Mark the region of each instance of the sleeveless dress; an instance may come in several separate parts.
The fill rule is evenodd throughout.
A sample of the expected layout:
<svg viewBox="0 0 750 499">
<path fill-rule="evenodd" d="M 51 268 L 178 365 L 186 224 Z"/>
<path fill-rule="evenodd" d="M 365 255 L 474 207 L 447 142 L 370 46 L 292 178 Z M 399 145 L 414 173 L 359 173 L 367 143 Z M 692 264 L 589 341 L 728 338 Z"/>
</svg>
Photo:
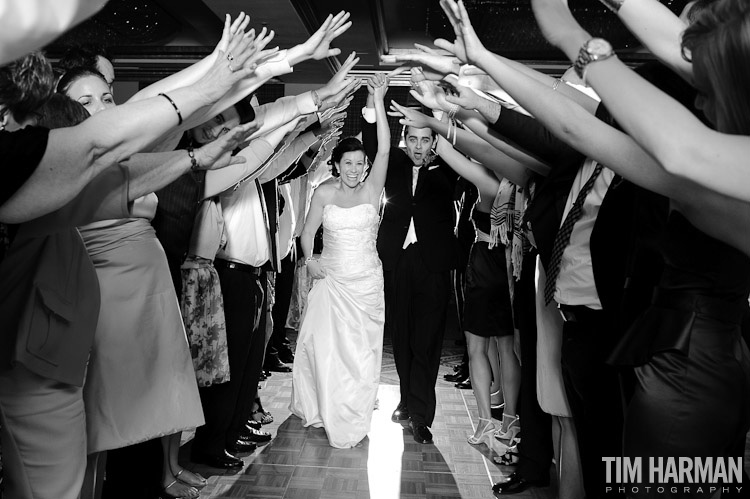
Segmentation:
<svg viewBox="0 0 750 499">
<path fill-rule="evenodd" d="M 632 326 L 610 360 L 616 364 L 635 365 L 637 381 L 635 392 L 628 407 L 624 432 L 625 456 L 656 457 L 740 457 L 744 456 L 745 436 L 750 428 L 750 355 L 741 334 L 741 319 L 748 306 L 750 290 L 750 259 L 741 252 L 701 232 L 677 212 L 673 212 L 668 222 L 663 250 L 665 268 L 651 306 Z M 694 485 L 692 494 L 684 494 L 680 486 L 677 494 L 658 495 L 653 487 L 650 494 L 643 487 L 636 497 L 710 497 L 708 486 L 700 493 Z"/>
<path fill-rule="evenodd" d="M 382 266 L 376 250 L 376 241 L 380 216 L 372 204 L 362 204 L 348 208 L 327 204 L 323 210 L 324 244 L 320 261 L 327 277 L 316 281 L 308 296 L 308 303 L 299 332 L 293 369 L 293 381 L 290 411 L 303 420 L 304 426 L 325 427 L 331 447 L 343 448 L 354 447 L 368 434 L 380 379 L 385 305 Z"/>
<path fill-rule="evenodd" d="M 98 276 L 101 296 L 100 312 L 84 388 L 89 453 L 119 448 L 202 425 L 204 421 L 196 380 L 181 315 L 164 251 L 147 218 L 133 218 L 98 222 L 79 229 Z"/>
</svg>

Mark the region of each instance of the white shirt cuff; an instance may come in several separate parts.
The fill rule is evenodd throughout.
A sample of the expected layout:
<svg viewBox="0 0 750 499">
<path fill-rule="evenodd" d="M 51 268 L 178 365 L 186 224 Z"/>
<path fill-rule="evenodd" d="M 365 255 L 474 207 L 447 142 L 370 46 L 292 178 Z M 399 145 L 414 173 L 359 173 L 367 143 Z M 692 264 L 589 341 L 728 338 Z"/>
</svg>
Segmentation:
<svg viewBox="0 0 750 499">
<path fill-rule="evenodd" d="M 364 107 L 363 109 L 362 107 L 362 115 L 365 120 L 369 123 L 376 123 L 377 119 L 377 117 L 375 109 L 373 108 Z"/>
</svg>

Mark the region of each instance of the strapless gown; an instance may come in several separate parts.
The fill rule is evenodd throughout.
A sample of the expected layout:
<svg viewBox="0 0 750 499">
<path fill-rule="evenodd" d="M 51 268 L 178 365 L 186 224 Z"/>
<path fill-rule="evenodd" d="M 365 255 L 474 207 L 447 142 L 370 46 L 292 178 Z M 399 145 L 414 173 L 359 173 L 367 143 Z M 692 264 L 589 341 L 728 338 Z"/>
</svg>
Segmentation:
<svg viewBox="0 0 750 499">
<path fill-rule="evenodd" d="M 376 208 L 368 203 L 348 208 L 326 205 L 323 212 L 324 245 L 320 261 L 327 277 L 316 281 L 308 296 L 308 305 L 300 328 L 293 369 L 293 382 L 290 411 L 302 419 L 304 426 L 325 427 L 331 447 L 343 448 L 355 447 L 369 432 L 380 376 L 384 321 L 384 289 L 382 267 L 376 248 L 379 217 Z"/>
</svg>

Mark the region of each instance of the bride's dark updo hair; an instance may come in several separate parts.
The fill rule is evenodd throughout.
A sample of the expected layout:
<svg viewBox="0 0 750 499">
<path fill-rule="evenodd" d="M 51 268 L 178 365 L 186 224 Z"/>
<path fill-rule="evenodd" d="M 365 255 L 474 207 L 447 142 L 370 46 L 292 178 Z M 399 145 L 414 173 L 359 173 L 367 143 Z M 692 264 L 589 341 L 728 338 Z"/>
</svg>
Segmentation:
<svg viewBox="0 0 750 499">
<path fill-rule="evenodd" d="M 363 145 L 356 137 L 346 137 L 339 142 L 332 152 L 331 158 L 328 162 L 332 167 L 331 171 L 333 176 L 337 178 L 341 175 L 336 166 L 336 164 L 340 162 L 344 154 L 348 152 L 361 151 L 364 153 L 365 150 Z"/>
</svg>

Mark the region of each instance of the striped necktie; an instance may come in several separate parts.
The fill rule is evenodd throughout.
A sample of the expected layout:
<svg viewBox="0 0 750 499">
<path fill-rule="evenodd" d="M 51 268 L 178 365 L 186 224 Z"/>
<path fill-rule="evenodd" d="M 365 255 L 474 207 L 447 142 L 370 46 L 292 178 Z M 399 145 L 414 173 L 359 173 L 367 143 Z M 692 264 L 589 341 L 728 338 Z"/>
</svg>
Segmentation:
<svg viewBox="0 0 750 499">
<path fill-rule="evenodd" d="M 574 225 L 580 218 L 582 214 L 582 207 L 586 197 L 591 190 L 597 178 L 603 169 L 603 165 L 597 163 L 596 167 L 589 178 L 583 186 L 555 237 L 550 264 L 544 291 L 545 304 L 549 304 L 553 299 L 557 280 L 560 269 L 561 259 L 565 249 L 568 245 Z"/>
</svg>

